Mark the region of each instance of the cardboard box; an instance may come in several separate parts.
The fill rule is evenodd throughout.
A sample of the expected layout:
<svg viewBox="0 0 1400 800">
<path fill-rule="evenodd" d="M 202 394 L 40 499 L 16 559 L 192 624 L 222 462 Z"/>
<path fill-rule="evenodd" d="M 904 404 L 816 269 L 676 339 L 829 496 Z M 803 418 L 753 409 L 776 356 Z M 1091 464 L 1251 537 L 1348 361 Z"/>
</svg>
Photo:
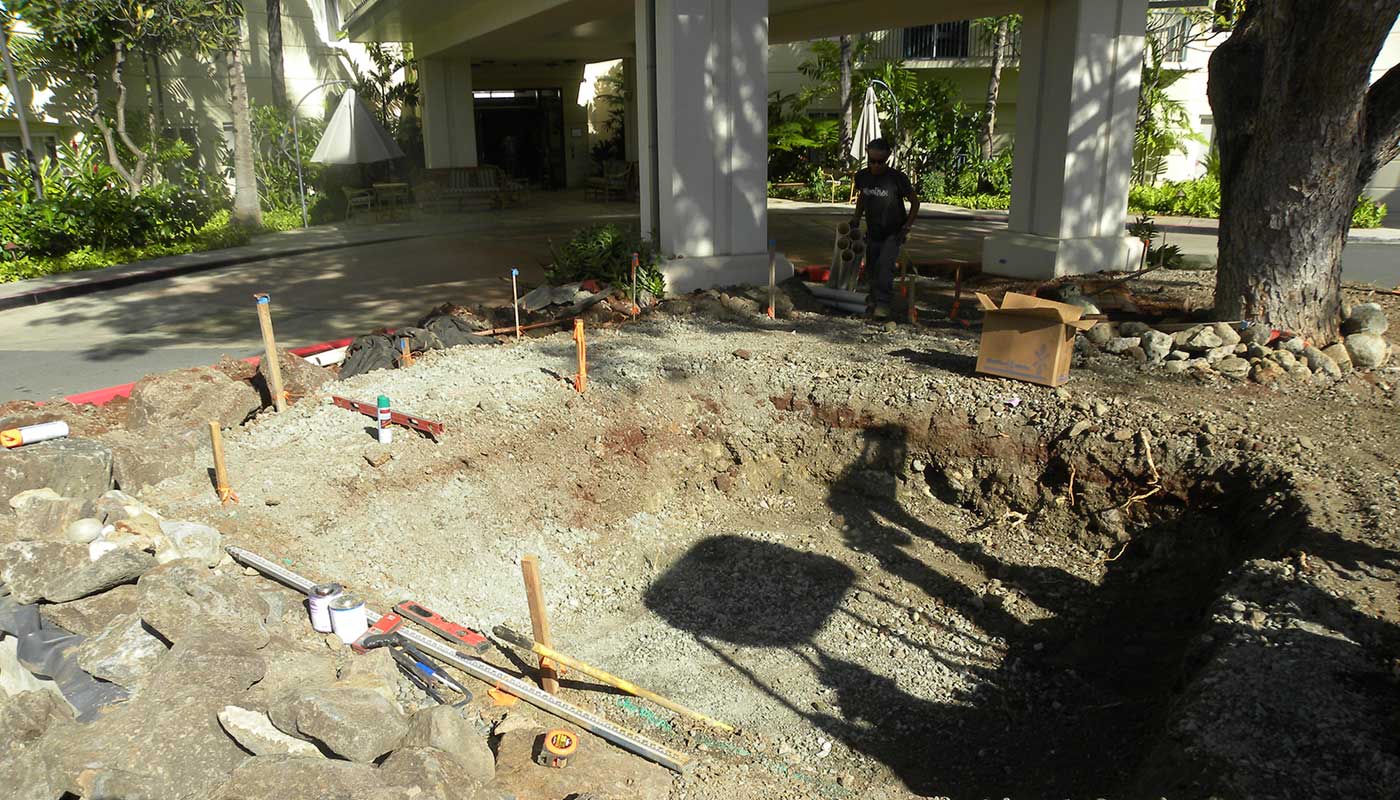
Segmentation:
<svg viewBox="0 0 1400 800">
<path fill-rule="evenodd" d="M 1067 381 L 1076 333 L 1093 327 L 1097 320 L 1082 320 L 1083 308 L 1008 291 L 999 307 L 983 293 L 976 293 L 985 317 L 976 368 L 976 372 L 1057 387 Z"/>
</svg>

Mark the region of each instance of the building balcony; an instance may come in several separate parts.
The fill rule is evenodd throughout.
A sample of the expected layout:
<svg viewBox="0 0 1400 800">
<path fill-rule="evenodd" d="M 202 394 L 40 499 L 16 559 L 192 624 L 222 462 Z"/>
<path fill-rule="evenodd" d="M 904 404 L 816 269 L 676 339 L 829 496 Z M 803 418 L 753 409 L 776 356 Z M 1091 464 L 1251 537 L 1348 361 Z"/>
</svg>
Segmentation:
<svg viewBox="0 0 1400 800">
<path fill-rule="evenodd" d="M 868 34 L 871 45 L 864 58 L 866 64 L 890 61 L 901 62 L 908 68 L 941 67 L 968 67 L 989 65 L 992 61 L 994 32 L 971 20 L 878 31 Z M 1019 60 L 1021 43 L 1019 30 L 1013 30 L 1003 50 L 1006 66 L 1014 66 Z"/>
</svg>

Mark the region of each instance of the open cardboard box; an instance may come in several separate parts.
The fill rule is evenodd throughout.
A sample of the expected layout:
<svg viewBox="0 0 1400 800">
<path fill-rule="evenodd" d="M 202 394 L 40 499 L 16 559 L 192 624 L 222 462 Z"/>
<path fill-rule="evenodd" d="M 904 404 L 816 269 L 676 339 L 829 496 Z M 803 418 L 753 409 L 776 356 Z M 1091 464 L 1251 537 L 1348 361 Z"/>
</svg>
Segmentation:
<svg viewBox="0 0 1400 800">
<path fill-rule="evenodd" d="M 1050 386 L 1057 386 L 1067 382 L 1076 333 L 1093 327 L 1098 320 L 1082 320 L 1083 308 L 1008 291 L 999 308 L 986 294 L 976 293 L 985 317 L 976 368 L 977 372 Z"/>
</svg>

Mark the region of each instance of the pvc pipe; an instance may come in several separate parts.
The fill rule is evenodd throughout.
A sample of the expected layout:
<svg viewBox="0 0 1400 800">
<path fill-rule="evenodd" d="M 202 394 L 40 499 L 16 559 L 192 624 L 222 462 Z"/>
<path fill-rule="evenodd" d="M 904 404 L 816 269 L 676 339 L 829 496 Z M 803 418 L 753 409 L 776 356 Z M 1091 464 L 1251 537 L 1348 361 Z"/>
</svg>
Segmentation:
<svg viewBox="0 0 1400 800">
<path fill-rule="evenodd" d="M 64 421 L 53 421 L 38 424 L 0 431 L 0 446 L 7 448 L 13 448 L 59 438 L 67 437 L 70 433 L 68 423 Z"/>
<path fill-rule="evenodd" d="M 856 303 L 865 303 L 869 295 L 865 292 L 857 292 L 830 288 L 820 284 L 804 283 L 808 290 L 819 299 Z"/>
<path fill-rule="evenodd" d="M 843 236 L 837 240 L 836 245 L 838 249 L 843 250 L 850 249 L 852 242 L 850 238 Z"/>
</svg>

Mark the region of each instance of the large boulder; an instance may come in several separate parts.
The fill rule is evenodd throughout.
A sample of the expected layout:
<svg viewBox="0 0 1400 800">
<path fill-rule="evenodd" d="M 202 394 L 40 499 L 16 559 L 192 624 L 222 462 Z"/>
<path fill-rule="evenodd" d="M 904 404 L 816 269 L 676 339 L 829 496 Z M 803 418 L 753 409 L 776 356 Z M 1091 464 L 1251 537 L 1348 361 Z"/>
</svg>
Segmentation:
<svg viewBox="0 0 1400 800">
<path fill-rule="evenodd" d="M 424 800 L 483 800 L 500 797 L 499 793 L 489 792 L 459 763 L 446 753 L 432 748 L 415 747 L 398 749 L 386 759 L 379 769 L 381 779 L 387 784 L 413 792 Z"/>
<path fill-rule="evenodd" d="M 334 685 L 327 687 L 307 687 L 293 691 L 271 710 L 271 720 L 284 733 L 314 740 L 333 753 L 348 760 L 365 763 L 374 761 L 397 747 L 407 730 L 407 723 L 397 706 L 374 689 Z"/>
<path fill-rule="evenodd" d="M 1342 333 L 1347 335 L 1361 333 L 1384 334 L 1388 329 L 1388 320 L 1381 306 L 1376 303 L 1362 303 L 1352 307 L 1350 314 L 1343 322 L 1341 329 Z"/>
<path fill-rule="evenodd" d="M 41 489 L 23 491 L 11 498 L 10 505 L 15 514 L 14 532 L 16 540 L 63 540 L 66 526 L 84 516 L 85 500 L 64 497 L 46 487 Z"/>
<path fill-rule="evenodd" d="M 283 755 L 313 758 L 323 758 L 321 751 L 308 741 L 287 735 L 275 727 L 265 712 L 250 710 L 231 705 L 223 708 L 217 715 L 221 726 L 241 747 L 257 756 Z"/>
<path fill-rule="evenodd" d="M 474 781 L 485 783 L 493 779 L 495 771 L 495 760 L 484 736 L 478 732 L 474 723 L 464 715 L 463 710 L 447 705 L 439 705 L 426 708 L 414 714 L 409 723 L 408 730 L 401 743 L 404 748 L 431 748 L 444 753 L 459 764 Z"/>
<path fill-rule="evenodd" d="M 230 378 L 222 372 L 211 367 L 197 367 L 148 376 L 135 384 L 131 393 L 130 424 L 133 429 L 160 427 L 171 431 L 205 426 L 209 421 L 218 421 L 222 428 L 240 425 L 261 407 L 259 395 L 250 384 Z"/>
<path fill-rule="evenodd" d="M 92 596 L 69 602 L 40 605 L 40 614 L 45 622 L 71 632 L 87 637 L 95 636 L 104 631 L 114 618 L 137 612 L 138 590 L 134 584 L 125 584 Z"/>
<path fill-rule="evenodd" d="M 1330 380 L 1340 379 L 1343 375 L 1340 366 L 1320 349 L 1309 344 L 1302 351 L 1301 358 L 1314 375 L 1321 375 Z"/>
<path fill-rule="evenodd" d="M 1354 366 L 1359 369 L 1372 369 L 1382 366 L 1388 361 L 1390 354 L 1389 342 L 1380 334 L 1368 332 L 1360 332 L 1347 335 L 1344 341 L 1346 350 Z"/>
<path fill-rule="evenodd" d="M 267 676 L 247 693 L 242 704 L 248 708 L 263 711 L 273 708 L 286 695 L 303 687 L 332 685 L 337 679 L 337 661 L 319 641 L 308 642 L 299 637 L 293 638 L 278 634 L 271 637 L 267 645 L 259 653 L 267 664 Z"/>
<path fill-rule="evenodd" d="M 164 639 L 177 643 L 184 638 L 210 629 L 216 630 L 232 644 L 251 651 L 261 648 L 269 642 L 269 634 L 266 625 L 268 610 L 253 584 L 239 576 L 219 574 L 188 560 L 180 560 L 161 565 L 147 572 L 138 583 L 138 612 L 145 623 Z"/>
<path fill-rule="evenodd" d="M 331 381 L 334 377 L 330 370 L 317 366 L 302 358 L 284 349 L 278 348 L 277 353 L 283 390 L 292 402 L 314 394 L 326 383 Z M 256 384 L 266 405 L 271 405 L 273 401 L 266 364 L 260 361 L 257 370 Z"/>
<path fill-rule="evenodd" d="M 211 793 L 204 794 L 212 800 L 298 800 L 302 798 L 322 798 L 338 800 L 407 800 L 414 795 L 404 790 L 389 791 L 378 771 L 371 765 L 324 759 L 289 756 L 258 756 L 249 758 L 236 768 L 224 783 Z"/>
<path fill-rule="evenodd" d="M 134 612 L 113 619 L 102 631 L 81 643 L 77 652 L 79 666 L 94 677 L 117 684 L 133 692 L 138 692 L 168 649 L 165 643 L 150 632 Z"/>
<path fill-rule="evenodd" d="M 130 548 L 120 548 L 91 561 L 88 546 L 56 542 L 19 542 L 0 546 L 0 581 L 9 588 L 16 602 L 26 605 L 42 599 L 55 603 L 76 600 L 135 580 L 156 564 L 152 555 Z"/>
<path fill-rule="evenodd" d="M 1233 326 L 1224 322 L 1218 322 L 1211 325 L 1211 330 L 1221 341 L 1223 345 L 1228 345 L 1233 346 L 1239 344 L 1242 338 L 1238 330 Z"/>
<path fill-rule="evenodd" d="M 171 477 L 208 468 L 212 464 L 208 429 L 203 426 L 190 425 L 186 427 L 165 426 L 144 428 L 139 430 L 115 430 L 102 436 L 102 441 L 111 448 L 113 455 L 113 482 L 124 490 L 133 492 L 154 486 Z"/>
<path fill-rule="evenodd" d="M 223 730 L 217 719 L 218 711 L 263 677 L 266 666 L 257 653 L 229 640 L 216 626 L 208 626 L 176 643 L 150 675 L 142 692 L 124 703 L 113 706 L 94 721 L 69 731 L 51 730 L 43 744 L 65 791 L 84 798 L 108 797 L 129 800 L 192 800 L 206 797 L 248 756 Z"/>
<path fill-rule="evenodd" d="M 0 757 L 14 752 L 39 739 L 54 723 L 73 719 L 72 708 L 54 693 L 46 690 L 25 691 L 8 698 L 0 691 L 0 730 L 5 733 L 0 739 Z"/>
<path fill-rule="evenodd" d="M 0 449 L 0 498 L 8 499 L 25 490 L 48 488 L 60 496 L 86 499 L 98 497 L 112 487 L 112 453 L 108 447 L 98 441 L 76 438 L 65 438 L 9 449 Z"/>
</svg>

